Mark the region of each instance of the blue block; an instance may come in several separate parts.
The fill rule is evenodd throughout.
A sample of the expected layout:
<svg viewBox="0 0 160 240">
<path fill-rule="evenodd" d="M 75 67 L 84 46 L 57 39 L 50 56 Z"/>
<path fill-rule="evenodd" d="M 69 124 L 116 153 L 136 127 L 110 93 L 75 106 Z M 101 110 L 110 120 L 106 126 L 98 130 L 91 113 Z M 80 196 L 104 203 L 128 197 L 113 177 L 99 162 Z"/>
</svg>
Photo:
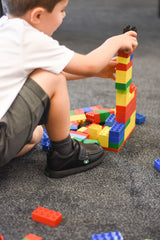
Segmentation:
<svg viewBox="0 0 160 240">
<path fill-rule="evenodd" d="M 93 113 L 93 109 L 89 107 L 84 107 L 86 108 L 80 108 L 83 109 L 84 113 L 86 113 L 92 111 Z"/>
<path fill-rule="evenodd" d="M 160 170 L 160 159 L 156 159 L 154 162 L 154 166 L 159 172 Z"/>
<path fill-rule="evenodd" d="M 43 129 L 43 135 L 41 140 L 42 146 L 42 150 L 44 151 L 48 151 L 48 149 L 50 146 L 50 140 L 48 135 L 46 129 Z"/>
<path fill-rule="evenodd" d="M 114 232 L 112 232 L 97 234 L 95 234 L 91 236 L 91 240 L 123 240 L 123 238 L 122 234 L 118 231 Z"/>
<path fill-rule="evenodd" d="M 76 125 L 71 125 L 70 128 L 70 130 L 77 131 L 78 130 L 78 126 Z"/>
<path fill-rule="evenodd" d="M 137 113 L 136 114 L 136 124 L 141 124 L 145 122 L 146 117 L 144 115 Z"/>
<path fill-rule="evenodd" d="M 109 132 L 109 136 L 114 137 L 118 137 L 124 132 L 125 128 L 125 124 L 123 123 L 121 123 L 115 122 L 113 126 L 112 127 Z"/>
<path fill-rule="evenodd" d="M 133 53 L 130 57 L 130 61 L 132 61 L 133 57 L 134 54 Z"/>
<path fill-rule="evenodd" d="M 115 119 L 116 115 L 114 114 L 110 114 L 109 116 L 105 121 L 105 126 L 107 126 L 112 127 L 115 121 Z"/>
<path fill-rule="evenodd" d="M 113 137 L 111 134 L 111 137 L 109 132 L 109 142 L 112 143 L 118 143 L 116 144 L 120 143 L 120 142 L 124 137 L 124 132 L 123 130 L 122 134 L 116 137 Z"/>
</svg>

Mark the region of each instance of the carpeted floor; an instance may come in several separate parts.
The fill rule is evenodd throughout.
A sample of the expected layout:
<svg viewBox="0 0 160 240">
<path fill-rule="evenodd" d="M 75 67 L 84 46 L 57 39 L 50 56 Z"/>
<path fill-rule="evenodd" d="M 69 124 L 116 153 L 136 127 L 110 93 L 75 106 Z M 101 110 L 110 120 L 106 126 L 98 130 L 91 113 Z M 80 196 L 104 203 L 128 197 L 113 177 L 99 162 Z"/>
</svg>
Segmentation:
<svg viewBox="0 0 160 240">
<path fill-rule="evenodd" d="M 92 234 L 120 230 L 125 240 L 142 240 L 147 239 L 160 240 L 160 173 L 154 167 L 154 160 L 160 157 L 160 32 L 160 18 L 158 18 L 158 0 L 119 0 L 70 0 L 65 21 L 54 37 L 64 44 L 81 53 L 87 53 L 95 48 L 110 36 L 121 33 L 123 28 L 127 25 L 137 25 L 139 45 L 134 55 L 133 65 L 133 82 L 138 88 L 137 112 L 146 116 L 146 122 L 142 125 L 138 125 L 119 153 L 106 152 L 104 162 L 96 168 L 87 172 L 67 177 L 63 179 L 48 179 L 43 173 L 46 162 L 46 153 L 42 151 L 39 146 L 23 157 L 13 160 L 7 165 L 0 169 L 0 235 L 3 235 L 5 240 L 19 240 L 30 233 L 40 236 L 45 240 L 90 240 Z M 91 78 L 68 83 L 69 92 L 71 101 L 71 109 L 96 105 L 101 105 L 105 107 L 115 107 L 115 99 L 116 91 L 112 80 Z M 63 213 L 63 220 L 60 225 L 54 228 L 32 221 L 31 214 L 39 205 Z"/>
</svg>

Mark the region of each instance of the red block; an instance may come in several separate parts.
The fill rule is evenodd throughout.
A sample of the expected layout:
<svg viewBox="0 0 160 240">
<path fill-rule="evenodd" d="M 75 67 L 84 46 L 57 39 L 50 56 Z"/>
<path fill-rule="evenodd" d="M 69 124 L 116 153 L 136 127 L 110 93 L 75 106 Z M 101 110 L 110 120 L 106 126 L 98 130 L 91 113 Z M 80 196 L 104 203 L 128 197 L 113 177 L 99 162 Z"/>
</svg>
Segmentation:
<svg viewBox="0 0 160 240">
<path fill-rule="evenodd" d="M 79 115 L 84 114 L 84 110 L 82 109 L 75 109 L 74 111 L 75 115 Z"/>
<path fill-rule="evenodd" d="M 87 111 L 86 116 L 87 121 L 94 123 L 98 123 L 96 124 L 100 123 L 100 114 L 96 112 L 88 112 Z"/>
<path fill-rule="evenodd" d="M 115 114 L 115 110 L 114 109 L 104 108 L 102 109 L 111 113 L 109 114 Z"/>
<path fill-rule="evenodd" d="M 94 111 L 103 109 L 104 108 L 100 105 L 96 105 L 98 106 L 91 106 L 91 109 Z"/>
<path fill-rule="evenodd" d="M 137 87 L 133 84 L 131 84 L 130 92 L 131 90 L 132 92 L 135 91 L 135 95 L 134 97 L 126 107 L 122 106 L 116 106 L 116 119 L 115 121 L 120 123 L 124 123 L 125 124 L 129 119 L 132 114 L 136 109 L 136 105 L 137 93 Z"/>
<path fill-rule="evenodd" d="M 132 60 L 127 64 L 117 63 L 116 70 L 127 71 L 133 64 L 133 60 Z"/>
<path fill-rule="evenodd" d="M 42 240 L 42 238 L 33 234 L 29 234 L 23 238 L 26 240 Z"/>
<path fill-rule="evenodd" d="M 128 54 L 123 51 L 118 51 L 118 54 L 117 55 L 121 57 L 127 58 L 133 54 L 133 52 Z"/>
<path fill-rule="evenodd" d="M 0 240 L 4 240 L 3 236 L 1 234 L 0 236 Z"/>
<path fill-rule="evenodd" d="M 74 134 L 83 136 L 88 137 L 88 133 L 84 131 L 85 132 L 72 131 L 72 130 L 69 132 Z"/>
<path fill-rule="evenodd" d="M 32 212 L 32 220 L 45 224 L 50 226 L 55 227 L 62 221 L 62 214 L 58 212 L 56 212 L 52 210 L 50 210 L 46 208 L 44 208 L 40 206 L 41 207 L 39 207 L 35 210 Z"/>
</svg>

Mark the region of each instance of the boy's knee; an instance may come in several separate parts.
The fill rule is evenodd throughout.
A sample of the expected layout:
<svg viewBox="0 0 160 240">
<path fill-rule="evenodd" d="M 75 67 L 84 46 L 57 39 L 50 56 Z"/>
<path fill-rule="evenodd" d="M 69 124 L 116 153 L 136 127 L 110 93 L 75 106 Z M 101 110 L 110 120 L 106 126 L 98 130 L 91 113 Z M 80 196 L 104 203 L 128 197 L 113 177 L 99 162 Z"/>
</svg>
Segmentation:
<svg viewBox="0 0 160 240">
<path fill-rule="evenodd" d="M 63 84 L 65 85 L 66 84 L 66 80 L 65 76 L 61 73 L 59 74 L 55 74 L 51 72 L 41 69 L 37 69 L 39 70 L 36 70 L 32 73 L 31 73 L 29 77 L 37 83 L 47 94 L 50 98 L 53 96 L 57 89 L 63 85 Z"/>
</svg>

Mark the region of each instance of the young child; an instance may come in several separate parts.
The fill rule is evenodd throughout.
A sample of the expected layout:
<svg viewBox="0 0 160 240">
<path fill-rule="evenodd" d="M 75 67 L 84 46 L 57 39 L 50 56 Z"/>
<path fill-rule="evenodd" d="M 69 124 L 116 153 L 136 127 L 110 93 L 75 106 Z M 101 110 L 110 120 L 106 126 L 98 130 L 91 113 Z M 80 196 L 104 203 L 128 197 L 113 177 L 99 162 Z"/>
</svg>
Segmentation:
<svg viewBox="0 0 160 240">
<path fill-rule="evenodd" d="M 2 166 L 15 157 L 19 156 L 27 152 L 40 142 L 43 132 L 41 125 L 45 124 L 49 136 L 51 141 L 51 146 L 47 155 L 47 166 L 45 172 L 48 177 L 63 177 L 68 175 L 85 171 L 98 165 L 102 160 L 104 153 L 103 149 L 97 144 L 83 144 L 71 139 L 70 134 L 70 106 L 66 80 L 71 80 L 94 76 L 114 79 L 116 61 L 111 59 L 119 49 L 129 52 L 134 51 L 138 44 L 136 32 L 132 31 L 117 36 L 111 37 L 95 50 L 86 55 L 78 54 L 64 46 L 62 46 L 55 40 L 51 36 L 61 24 L 66 15 L 65 12 L 69 0 L 2 0 L 3 9 L 7 16 L 0 19 L 0 100 L 1 104 L 0 119 L 0 166 Z"/>
</svg>

